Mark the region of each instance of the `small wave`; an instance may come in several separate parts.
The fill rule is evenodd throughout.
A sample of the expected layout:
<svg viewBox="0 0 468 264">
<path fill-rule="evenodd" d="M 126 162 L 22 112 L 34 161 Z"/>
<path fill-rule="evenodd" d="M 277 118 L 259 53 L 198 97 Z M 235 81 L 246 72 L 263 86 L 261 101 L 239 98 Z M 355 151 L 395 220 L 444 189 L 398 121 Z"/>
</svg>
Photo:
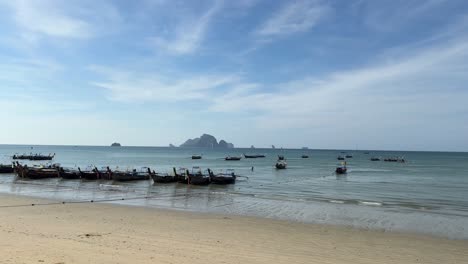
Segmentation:
<svg viewBox="0 0 468 264">
<path fill-rule="evenodd" d="M 346 201 L 338 200 L 329 200 L 330 203 L 344 204 L 345 202 Z"/>
<path fill-rule="evenodd" d="M 364 201 L 358 201 L 358 204 L 373 206 L 381 206 L 384 204 L 380 202 Z"/>
</svg>

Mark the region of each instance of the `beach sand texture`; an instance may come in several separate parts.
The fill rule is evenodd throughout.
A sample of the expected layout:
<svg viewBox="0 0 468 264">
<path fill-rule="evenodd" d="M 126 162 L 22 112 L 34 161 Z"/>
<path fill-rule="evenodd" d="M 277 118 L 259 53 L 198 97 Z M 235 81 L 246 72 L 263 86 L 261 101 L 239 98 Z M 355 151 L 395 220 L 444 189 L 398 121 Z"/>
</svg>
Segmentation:
<svg viewBox="0 0 468 264">
<path fill-rule="evenodd" d="M 324 225 L 316 225 L 256 218 L 183 212 L 167 210 L 93 203 L 85 204 L 67 204 L 0 208 L 0 263 L 349 263 L 468 263 L 468 241 L 452 240 L 412 234 L 390 233 Z M 4 195 L 0 195 L 0 206 L 48 202 L 33 198 Z"/>
</svg>

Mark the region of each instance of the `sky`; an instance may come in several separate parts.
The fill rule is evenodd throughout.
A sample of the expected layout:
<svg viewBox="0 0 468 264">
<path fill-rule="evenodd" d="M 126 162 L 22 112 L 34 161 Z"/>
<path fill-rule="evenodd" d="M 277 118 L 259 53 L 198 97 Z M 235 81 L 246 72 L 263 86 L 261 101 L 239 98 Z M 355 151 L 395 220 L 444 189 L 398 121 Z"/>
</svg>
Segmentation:
<svg viewBox="0 0 468 264">
<path fill-rule="evenodd" d="M 123 0 L 108 1 L 80 0 L 0 0 L 0 144 L 108 145 L 115 141 L 132 146 L 166 146 L 170 143 L 178 145 L 189 139 L 208 133 L 241 147 L 267 147 L 274 145 L 287 148 L 356 149 L 468 151 L 468 0 L 372 0 L 340 1 L 312 0 L 284 1 L 262 0 L 215 1 Z"/>
</svg>

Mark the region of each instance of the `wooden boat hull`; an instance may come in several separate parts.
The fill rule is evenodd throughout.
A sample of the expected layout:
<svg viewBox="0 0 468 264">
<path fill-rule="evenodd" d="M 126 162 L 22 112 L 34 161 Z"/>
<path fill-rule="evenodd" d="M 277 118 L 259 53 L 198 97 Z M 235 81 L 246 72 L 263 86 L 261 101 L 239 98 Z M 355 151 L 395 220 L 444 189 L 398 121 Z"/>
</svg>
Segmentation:
<svg viewBox="0 0 468 264">
<path fill-rule="evenodd" d="M 50 169 L 44 170 L 35 170 L 23 169 L 20 176 L 20 177 L 24 178 L 35 179 L 56 178 L 59 177 L 59 174 L 57 170 Z"/>
<path fill-rule="evenodd" d="M 0 165 L 0 173 L 12 173 L 14 172 L 14 168 L 10 165 L 9 166 L 7 165 Z"/>
<path fill-rule="evenodd" d="M 287 165 L 283 163 L 279 163 L 275 164 L 276 169 L 286 169 Z"/>
<path fill-rule="evenodd" d="M 155 183 L 173 183 L 178 181 L 176 180 L 178 180 L 176 176 L 168 175 L 164 175 L 152 174 L 151 177 Z"/>
<path fill-rule="evenodd" d="M 346 174 L 347 172 L 347 168 L 339 167 L 337 167 L 335 171 L 337 175 L 338 174 Z"/>
<path fill-rule="evenodd" d="M 59 171 L 59 177 L 63 178 L 64 179 L 80 179 L 81 177 L 80 173 L 77 171 Z"/>
<path fill-rule="evenodd" d="M 117 181 L 134 181 L 145 180 L 149 180 L 149 175 L 145 174 L 131 173 L 123 173 L 113 172 L 112 175 L 112 180 Z"/>
<path fill-rule="evenodd" d="M 216 184 L 224 185 L 227 184 L 234 184 L 236 180 L 236 178 L 235 176 L 225 175 L 215 175 L 211 177 L 211 183 Z"/>
<path fill-rule="evenodd" d="M 97 173 L 88 171 L 81 171 L 80 174 L 82 179 L 89 180 L 98 180 L 98 178 L 99 178 Z"/>
<path fill-rule="evenodd" d="M 210 177 L 208 177 L 200 175 L 190 175 L 188 181 L 189 184 L 194 185 L 206 185 L 210 184 Z"/>
<path fill-rule="evenodd" d="M 242 159 L 239 157 L 226 157 L 225 160 L 228 161 L 238 161 Z"/>
</svg>

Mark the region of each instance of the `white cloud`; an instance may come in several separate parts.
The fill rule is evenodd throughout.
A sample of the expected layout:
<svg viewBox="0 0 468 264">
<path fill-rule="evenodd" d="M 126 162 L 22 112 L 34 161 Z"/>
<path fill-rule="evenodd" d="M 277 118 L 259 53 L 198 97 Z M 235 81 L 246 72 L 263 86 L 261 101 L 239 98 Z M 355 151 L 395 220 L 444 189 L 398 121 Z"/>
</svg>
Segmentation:
<svg viewBox="0 0 468 264">
<path fill-rule="evenodd" d="M 30 32 L 42 34 L 55 37 L 80 38 L 85 38 L 90 36 L 91 32 L 91 26 L 85 21 L 65 15 L 54 2 L 45 0 L 43 1 L 35 1 L 19 0 L 17 1 L 11 1 L 5 2 L 13 9 L 15 22 L 22 28 Z"/>
<path fill-rule="evenodd" d="M 167 38 L 159 36 L 154 37 L 150 40 L 157 45 L 156 46 L 165 50 L 172 54 L 177 55 L 190 54 L 197 50 L 203 41 L 212 20 L 215 15 L 221 8 L 222 2 L 217 0 L 212 7 L 207 10 L 204 14 L 199 17 L 193 18 L 189 16 L 185 16 L 176 27 L 172 36 Z"/>
<path fill-rule="evenodd" d="M 89 69 L 101 75 L 106 80 L 93 83 L 94 85 L 108 90 L 110 99 L 118 101 L 131 102 L 141 102 L 150 101 L 167 102 L 169 103 L 190 100 L 206 100 L 210 98 L 215 90 L 237 82 L 240 78 L 235 75 L 214 75 L 180 76 L 162 76 L 155 73 L 147 73 L 145 74 L 122 70 L 118 70 L 105 67 L 93 66 Z"/>
<path fill-rule="evenodd" d="M 120 22 L 120 14 L 114 6 L 105 1 L 89 1 L 85 0 L 81 1 L 45 0 L 38 1 L 19 0 L 15 1 L 3 1 L 0 3 L 7 7 L 11 10 L 12 17 L 17 26 L 21 30 L 18 35 L 24 40 L 36 43 L 39 37 L 47 37 L 77 39 L 85 39 L 96 36 L 98 33 L 102 33 L 104 28 L 107 32 L 111 32 L 118 26 L 115 24 Z"/>
<path fill-rule="evenodd" d="M 397 122 L 403 126 L 407 124 L 414 124 L 430 126 L 431 121 L 441 120 L 441 116 L 445 117 L 468 110 L 464 102 L 468 102 L 468 93 L 464 85 L 468 82 L 468 62 L 468 42 L 463 38 L 455 42 L 427 48 L 408 57 L 392 58 L 378 64 L 372 65 L 358 69 L 333 73 L 322 78 L 318 77 L 310 77 L 277 85 L 273 87 L 276 92 L 264 92 L 252 91 L 241 94 L 237 93 L 213 99 L 211 110 L 223 112 L 237 112 L 246 111 L 252 113 L 257 113 L 258 125 L 280 128 L 286 125 L 291 128 L 296 127 L 323 125 L 336 128 L 336 121 L 348 126 L 358 121 L 367 128 L 374 123 L 381 127 L 390 127 Z M 395 113 L 406 113 L 403 116 Z"/>
<path fill-rule="evenodd" d="M 291 3 L 289 2 L 281 9 L 269 19 L 255 32 L 257 35 L 266 37 L 284 35 L 307 31 L 316 25 L 319 20 L 328 12 L 329 8 L 318 1 L 300 0 L 302 1 L 295 1 Z"/>
</svg>

